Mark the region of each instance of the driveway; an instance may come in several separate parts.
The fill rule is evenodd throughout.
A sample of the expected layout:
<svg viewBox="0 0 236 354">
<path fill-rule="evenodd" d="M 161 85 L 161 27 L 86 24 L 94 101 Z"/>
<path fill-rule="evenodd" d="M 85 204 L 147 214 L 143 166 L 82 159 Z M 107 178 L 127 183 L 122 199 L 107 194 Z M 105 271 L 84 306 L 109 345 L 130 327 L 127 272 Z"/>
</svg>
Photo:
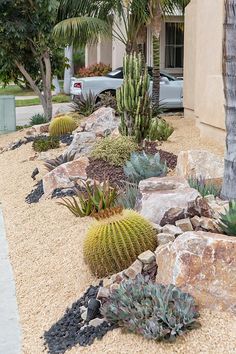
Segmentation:
<svg viewBox="0 0 236 354">
<path fill-rule="evenodd" d="M 41 105 L 34 105 L 36 106 L 18 107 L 16 109 L 16 125 L 25 125 L 29 123 L 31 117 L 36 114 L 40 113 L 43 114 L 43 109 Z M 56 103 L 54 104 L 53 105 L 53 112 L 54 116 L 58 111 L 62 111 L 61 112 L 70 110 L 70 103 Z"/>
</svg>

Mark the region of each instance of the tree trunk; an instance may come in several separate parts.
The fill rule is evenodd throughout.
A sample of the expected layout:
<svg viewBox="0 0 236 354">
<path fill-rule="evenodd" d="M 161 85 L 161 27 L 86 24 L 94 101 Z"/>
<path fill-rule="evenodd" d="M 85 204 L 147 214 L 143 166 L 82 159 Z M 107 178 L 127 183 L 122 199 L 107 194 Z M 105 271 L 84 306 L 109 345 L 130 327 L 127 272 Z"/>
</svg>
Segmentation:
<svg viewBox="0 0 236 354">
<path fill-rule="evenodd" d="M 48 120 L 51 120 L 52 116 L 52 96 L 51 89 L 52 79 L 51 64 L 49 52 L 45 52 L 43 59 L 44 59 L 45 67 L 45 75 L 46 83 L 44 89 L 44 95 L 46 102 L 46 110 L 45 114 Z"/>
<path fill-rule="evenodd" d="M 70 87 L 71 77 L 72 77 L 74 73 L 73 60 L 73 46 L 67 46 L 65 49 L 65 58 L 69 59 L 68 60 L 67 65 L 68 63 L 69 67 L 65 67 L 64 74 L 64 87 L 63 85 L 64 93 L 66 94 L 70 94 Z"/>
<path fill-rule="evenodd" d="M 153 82 L 152 95 L 152 99 L 153 107 L 154 109 L 159 107 L 160 95 L 160 34 L 159 36 L 153 35 Z"/>
<path fill-rule="evenodd" d="M 236 33 L 236 0 L 225 0 L 225 15 L 224 34 L 223 57 L 223 74 L 225 98 L 226 134 L 227 132 L 226 142 L 225 165 L 223 186 L 221 194 L 222 198 L 230 200 L 236 199 L 236 47 L 235 43 Z"/>
</svg>

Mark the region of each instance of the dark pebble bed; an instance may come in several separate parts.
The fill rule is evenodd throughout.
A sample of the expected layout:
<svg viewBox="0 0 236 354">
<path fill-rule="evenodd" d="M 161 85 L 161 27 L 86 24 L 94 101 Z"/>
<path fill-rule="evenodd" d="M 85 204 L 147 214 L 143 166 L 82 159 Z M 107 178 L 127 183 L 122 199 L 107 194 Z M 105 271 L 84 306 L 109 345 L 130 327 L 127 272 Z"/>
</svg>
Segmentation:
<svg viewBox="0 0 236 354">
<path fill-rule="evenodd" d="M 91 326 L 85 326 L 86 322 L 82 319 L 80 309 L 83 306 L 87 308 L 90 300 L 95 301 L 98 292 L 99 286 L 90 286 L 81 298 L 72 304 L 71 308 L 68 308 L 62 318 L 54 324 L 53 324 L 49 330 L 45 331 L 43 337 L 45 341 L 45 348 L 49 354 L 63 354 L 69 349 L 79 344 L 81 346 L 87 346 L 92 344 L 96 338 L 101 340 L 105 334 L 109 331 L 114 329 L 116 326 L 112 325 L 105 321 L 97 327 Z M 94 317 L 98 317 L 102 318 L 101 314 Z"/>
</svg>

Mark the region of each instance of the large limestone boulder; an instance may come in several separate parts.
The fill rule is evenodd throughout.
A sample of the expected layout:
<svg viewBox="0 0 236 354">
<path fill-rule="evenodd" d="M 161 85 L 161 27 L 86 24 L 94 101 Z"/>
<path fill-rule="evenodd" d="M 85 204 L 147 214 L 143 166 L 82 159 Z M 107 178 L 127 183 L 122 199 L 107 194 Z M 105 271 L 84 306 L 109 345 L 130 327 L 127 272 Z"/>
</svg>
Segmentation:
<svg viewBox="0 0 236 354">
<path fill-rule="evenodd" d="M 119 124 L 119 117 L 117 117 L 114 110 L 110 107 L 102 107 L 96 111 L 85 120 L 84 125 L 84 131 L 88 132 L 92 132 L 96 134 L 96 136 L 100 136 L 104 137 L 111 134 L 118 126 Z"/>
<path fill-rule="evenodd" d="M 202 177 L 208 179 L 217 179 L 223 177 L 224 167 L 224 159 L 206 150 L 189 150 L 187 151 L 183 151 L 179 153 L 177 163 L 176 172 L 178 176 L 183 177 Z"/>
<path fill-rule="evenodd" d="M 154 223 L 159 224 L 167 211 L 172 208 L 179 208 L 187 210 L 189 202 L 194 202 L 197 197 L 199 197 L 199 193 L 194 189 L 190 188 L 188 182 L 184 178 L 178 177 L 154 177 L 141 181 L 139 185 L 139 196 L 136 208 L 142 215 Z"/>
<path fill-rule="evenodd" d="M 89 163 L 88 157 L 82 157 L 72 161 L 61 165 L 45 175 L 43 179 L 43 186 L 45 197 L 47 197 L 52 194 L 53 191 L 58 188 L 73 188 L 77 179 L 81 179 L 85 180 L 87 177 L 86 173 L 86 169 Z"/>
<path fill-rule="evenodd" d="M 73 140 L 69 147 L 68 147 L 64 153 L 75 154 L 75 158 L 79 158 L 81 156 L 88 156 L 91 151 L 96 141 L 96 134 L 92 132 L 79 132 L 74 135 Z"/>
<path fill-rule="evenodd" d="M 180 236 L 172 243 L 157 248 L 156 253 L 156 259 L 158 267 L 158 274 L 156 280 L 159 283 L 168 284 L 172 283 L 193 295 L 199 304 L 211 308 L 219 308 L 225 310 L 233 310 L 236 314 L 236 237 L 231 237 L 219 234 L 204 232 L 186 232 Z"/>
</svg>

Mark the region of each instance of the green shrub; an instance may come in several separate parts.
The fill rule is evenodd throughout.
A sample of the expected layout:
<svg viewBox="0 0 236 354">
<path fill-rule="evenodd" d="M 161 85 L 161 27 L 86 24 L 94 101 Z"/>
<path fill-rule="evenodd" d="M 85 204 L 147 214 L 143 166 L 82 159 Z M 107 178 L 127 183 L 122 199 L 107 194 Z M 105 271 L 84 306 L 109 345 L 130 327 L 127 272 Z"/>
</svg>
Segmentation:
<svg viewBox="0 0 236 354">
<path fill-rule="evenodd" d="M 125 209 L 135 209 L 138 193 L 138 183 L 124 182 L 122 188 L 122 189 L 117 199 L 117 205 L 119 205 L 123 207 Z"/>
<path fill-rule="evenodd" d="M 35 114 L 35 115 L 31 117 L 30 121 L 30 125 L 38 125 L 46 123 L 48 123 L 48 121 L 46 117 L 44 116 L 46 115 L 40 114 Z"/>
<path fill-rule="evenodd" d="M 119 129 L 121 134 L 124 136 L 133 136 L 137 142 L 140 142 L 148 136 L 150 124 L 152 118 L 151 99 L 149 91 L 150 82 L 147 67 L 143 68 L 141 54 L 137 55 L 134 52 L 133 54 L 124 56 L 123 68 L 124 72 L 124 78 L 122 86 L 117 90 L 116 94 L 118 111 L 121 117 L 121 121 Z"/>
<path fill-rule="evenodd" d="M 122 136 L 117 138 L 107 137 L 97 142 L 94 147 L 91 153 L 91 157 L 104 160 L 116 166 L 122 166 L 130 157 L 131 153 L 137 150 L 138 146 L 131 137 L 124 137 Z"/>
<path fill-rule="evenodd" d="M 138 276 L 135 280 L 126 280 L 121 283 L 119 288 L 112 291 L 108 300 L 103 306 L 101 312 L 110 323 L 117 324 L 131 332 L 143 335 L 145 338 L 159 341 L 163 340 L 173 342 L 177 336 L 181 335 L 190 330 L 201 327 L 197 319 L 199 316 L 193 297 L 189 294 L 183 292 L 178 288 L 173 285 L 169 285 L 165 286 L 160 284 L 155 284 L 150 281 L 147 282 L 142 276 Z"/>
<path fill-rule="evenodd" d="M 71 153 L 66 153 L 66 154 L 58 156 L 58 157 L 54 159 L 48 160 L 45 161 L 44 165 L 47 169 L 49 172 L 56 168 L 57 167 L 63 164 L 74 160 L 76 153 L 70 154 Z"/>
<path fill-rule="evenodd" d="M 102 277 L 122 271 L 131 265 L 141 253 L 147 250 L 155 250 L 157 246 L 157 242 L 154 230 L 150 223 L 139 214 L 137 212 L 129 210 L 123 210 L 116 214 L 109 217 L 109 213 L 99 220 L 97 220 L 93 223 L 88 231 L 84 244 L 84 257 L 93 274 Z"/>
<path fill-rule="evenodd" d="M 85 194 L 77 190 L 77 198 L 74 197 L 70 198 L 62 198 L 63 202 L 57 203 L 66 207 L 77 217 L 83 217 L 91 215 L 94 216 L 103 210 L 110 209 L 114 206 L 118 195 L 118 192 L 116 188 L 111 187 L 109 181 L 104 181 L 103 184 L 98 184 L 94 181 L 93 186 L 90 181 L 82 182 L 85 190 Z"/>
<path fill-rule="evenodd" d="M 205 178 L 201 177 L 198 178 L 194 177 L 190 177 L 188 180 L 190 187 L 195 189 L 204 197 L 208 195 L 210 195 L 219 196 L 221 189 L 219 186 L 212 184 L 214 183 L 207 182 Z"/>
<path fill-rule="evenodd" d="M 168 170 L 165 162 L 161 162 L 159 152 L 154 155 L 148 155 L 144 152 L 140 153 L 132 153 L 130 160 L 126 162 L 124 169 L 126 175 L 130 181 L 138 183 L 142 180 L 152 177 L 161 177 L 166 176 Z"/>
<path fill-rule="evenodd" d="M 96 97 L 92 92 L 90 89 L 89 93 L 84 95 L 82 94 L 74 99 L 73 103 L 71 104 L 71 108 L 76 112 L 86 117 L 90 116 L 97 108 L 96 105 Z"/>
<path fill-rule="evenodd" d="M 58 137 L 49 137 L 45 136 L 43 137 L 38 137 L 34 140 L 33 144 L 33 148 L 36 152 L 40 152 L 47 151 L 50 149 L 54 149 L 59 148 L 60 144 L 60 141 Z"/>
<path fill-rule="evenodd" d="M 51 136 L 60 136 L 68 133 L 72 133 L 77 127 L 77 125 L 75 121 L 71 116 L 67 115 L 63 115 L 55 118 L 51 121 L 49 128 L 49 132 Z"/>
<path fill-rule="evenodd" d="M 174 128 L 167 122 L 163 119 L 157 118 L 153 118 L 150 125 L 149 136 L 149 140 L 154 141 L 158 140 L 159 141 L 167 141 L 174 131 Z"/>
<path fill-rule="evenodd" d="M 228 235 L 231 236 L 236 236 L 236 201 L 230 201 L 229 204 L 229 210 L 225 209 L 225 214 L 220 214 L 220 216 L 218 224 L 223 231 L 224 232 Z"/>
</svg>

